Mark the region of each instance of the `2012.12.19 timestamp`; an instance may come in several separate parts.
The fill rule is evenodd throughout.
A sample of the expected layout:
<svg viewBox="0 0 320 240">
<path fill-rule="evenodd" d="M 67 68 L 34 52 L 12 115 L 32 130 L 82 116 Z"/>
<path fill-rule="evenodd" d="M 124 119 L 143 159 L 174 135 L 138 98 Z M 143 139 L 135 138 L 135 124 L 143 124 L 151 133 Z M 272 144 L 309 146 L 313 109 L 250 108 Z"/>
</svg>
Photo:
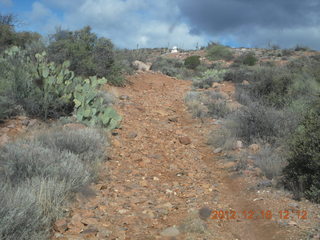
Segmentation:
<svg viewBox="0 0 320 240">
<path fill-rule="evenodd" d="M 270 210 L 261 210 L 257 211 L 253 210 L 236 211 L 232 210 L 214 210 L 211 214 L 210 218 L 214 220 L 236 220 L 243 219 L 248 220 L 265 219 L 269 220 L 277 218 L 286 220 L 287 219 L 297 219 L 304 220 L 308 219 L 308 212 L 304 210 L 281 210 L 275 213 Z"/>
</svg>

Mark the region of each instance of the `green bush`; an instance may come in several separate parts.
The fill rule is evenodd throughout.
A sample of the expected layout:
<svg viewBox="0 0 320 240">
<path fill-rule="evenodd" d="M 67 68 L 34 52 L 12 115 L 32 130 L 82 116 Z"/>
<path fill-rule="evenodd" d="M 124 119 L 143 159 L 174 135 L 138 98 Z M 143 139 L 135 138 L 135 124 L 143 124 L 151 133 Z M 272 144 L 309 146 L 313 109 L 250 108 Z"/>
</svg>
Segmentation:
<svg viewBox="0 0 320 240">
<path fill-rule="evenodd" d="M 213 45 L 207 49 L 207 57 L 208 59 L 213 61 L 218 60 L 224 60 L 229 61 L 233 59 L 233 55 L 232 51 L 228 47 L 220 45 Z"/>
<path fill-rule="evenodd" d="M 152 71 L 159 71 L 164 74 L 172 77 L 176 77 L 177 76 L 183 72 L 184 65 L 183 61 L 176 59 L 166 58 L 158 57 L 152 65 L 151 68 Z"/>
<path fill-rule="evenodd" d="M 200 56 L 191 56 L 187 57 L 184 61 L 184 64 L 186 68 L 190 69 L 194 69 L 193 70 L 197 68 L 201 63 L 200 60 Z"/>
<path fill-rule="evenodd" d="M 240 64 L 250 66 L 254 66 L 258 61 L 258 59 L 256 57 L 254 52 L 250 52 L 245 54 L 244 54 L 240 56 L 236 59 L 235 58 L 234 64 Z"/>
<path fill-rule="evenodd" d="M 55 34 L 51 35 L 50 43 L 48 47 L 48 53 L 50 61 L 61 64 L 68 59 L 71 63 L 70 68 L 76 75 L 86 77 L 94 76 L 105 77 L 113 80 L 109 82 L 116 85 L 124 85 L 124 78 L 119 76 L 123 75 L 115 60 L 115 52 L 113 43 L 108 39 L 102 37 L 98 38 L 96 34 L 91 32 L 91 28 L 87 26 L 77 31 L 71 31 L 63 30 L 58 28 Z"/>
<path fill-rule="evenodd" d="M 227 72 L 227 70 L 221 69 L 209 69 L 201 74 L 200 77 L 193 79 L 193 86 L 197 88 L 208 88 L 212 86 L 213 82 L 221 82 Z"/>
<path fill-rule="evenodd" d="M 52 62 L 48 63 L 46 53 L 36 54 L 35 58 L 36 62 L 31 61 L 25 52 L 15 47 L 8 50 L 4 58 L 0 58 L 0 62 L 2 62 L 3 72 L 0 72 L 0 85 L 5 87 L 0 92 L 0 113 L 5 117 L 10 115 L 12 111 L 9 103 L 14 102 L 21 105 L 27 114 L 45 119 L 52 118 L 58 118 L 62 116 L 70 116 L 74 111 L 79 121 L 92 126 L 97 125 L 111 129 L 117 127 L 121 119 L 112 107 L 107 105 L 104 98 L 99 91 L 99 87 L 108 81 L 103 78 L 92 77 L 85 79 L 79 77 L 75 77 L 74 73 L 68 69 L 71 63 L 68 60 L 61 65 L 56 65 Z"/>
<path fill-rule="evenodd" d="M 315 110 L 311 110 L 306 116 L 291 138 L 290 145 L 290 156 L 288 159 L 288 166 L 284 170 L 285 177 L 287 186 L 292 189 L 298 189 L 303 192 L 304 196 L 313 201 L 319 203 L 320 201 L 320 127 L 320 114 L 319 109 Z"/>
</svg>

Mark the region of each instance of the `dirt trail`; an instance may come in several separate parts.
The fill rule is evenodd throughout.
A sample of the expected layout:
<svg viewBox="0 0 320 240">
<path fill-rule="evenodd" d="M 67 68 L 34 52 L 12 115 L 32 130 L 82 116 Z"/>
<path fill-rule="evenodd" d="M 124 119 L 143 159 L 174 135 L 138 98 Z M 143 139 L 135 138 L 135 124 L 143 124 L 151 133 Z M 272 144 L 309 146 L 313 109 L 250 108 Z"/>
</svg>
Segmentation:
<svg viewBox="0 0 320 240">
<path fill-rule="evenodd" d="M 217 126 L 208 121 L 202 122 L 191 117 L 184 104 L 184 96 L 191 86 L 190 81 L 184 81 L 153 73 L 145 73 L 128 77 L 131 84 L 124 88 L 115 88 L 119 95 L 126 95 L 120 101 L 118 109 L 123 118 L 122 128 L 115 131 L 112 137 L 113 146 L 110 160 L 104 164 L 106 168 L 101 169 L 101 181 L 92 187 L 96 191 L 96 196 L 89 199 L 79 197 L 68 218 L 57 223 L 56 230 L 63 229 L 67 221 L 68 230 L 55 233 L 55 239 L 177 239 L 241 239 L 245 240 L 300 239 L 296 236 L 290 236 L 290 232 L 269 220 L 224 220 L 210 219 L 206 214 L 211 210 L 233 210 L 239 212 L 253 210 L 258 211 L 265 210 L 263 205 L 259 205 L 259 201 L 253 202 L 256 197 L 253 192 L 247 192 L 244 180 L 238 176 L 231 176 L 227 169 L 226 164 L 218 160 L 218 156 L 212 153 L 212 149 L 206 145 L 207 134 Z M 203 209 L 201 214 L 198 213 L 199 209 Z"/>
</svg>

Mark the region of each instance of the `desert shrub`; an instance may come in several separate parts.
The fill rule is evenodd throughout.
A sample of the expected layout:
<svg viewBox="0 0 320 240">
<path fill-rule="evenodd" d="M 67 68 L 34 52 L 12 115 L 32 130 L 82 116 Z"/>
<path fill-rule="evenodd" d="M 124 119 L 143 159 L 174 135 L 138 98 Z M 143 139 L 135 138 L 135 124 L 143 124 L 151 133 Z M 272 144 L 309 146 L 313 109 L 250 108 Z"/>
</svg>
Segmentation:
<svg viewBox="0 0 320 240">
<path fill-rule="evenodd" d="M 310 110 L 301 124 L 296 130 L 291 139 L 290 144 L 290 155 L 288 159 L 288 166 L 284 170 L 287 187 L 292 188 L 300 189 L 307 198 L 316 202 L 320 203 L 320 151 L 319 153 L 320 145 L 320 118 L 319 109 L 314 110 Z M 302 189 L 298 187 L 302 185 Z"/>
<path fill-rule="evenodd" d="M 18 112 L 16 108 L 16 105 L 14 101 L 6 96 L 1 96 L 0 94 L 0 120 L 2 120 L 8 118 L 17 114 Z"/>
<path fill-rule="evenodd" d="M 66 151 L 55 151 L 52 149 L 45 148 L 35 141 L 28 144 L 24 142 L 18 142 L 16 143 L 12 143 L 5 146 L 1 149 L 1 154 L 0 161 L 3 169 L 3 173 L 5 177 L 5 181 L 15 186 L 20 184 L 25 181 L 34 177 L 49 178 L 55 178 L 60 181 L 66 181 L 73 184 L 70 190 L 76 190 L 76 189 L 89 181 L 90 177 L 89 173 L 76 155 Z"/>
<path fill-rule="evenodd" d="M 208 114 L 210 117 L 219 118 L 223 118 L 227 116 L 231 111 L 228 107 L 226 100 L 219 99 L 219 100 L 212 101 L 207 104 L 206 105 L 208 109 Z"/>
<path fill-rule="evenodd" d="M 252 78 L 253 70 L 247 67 L 243 66 L 240 67 L 232 68 L 226 72 L 223 78 L 224 81 L 231 81 L 235 83 L 241 83 L 245 80 L 249 80 Z"/>
<path fill-rule="evenodd" d="M 281 176 L 284 168 L 287 164 L 286 157 L 285 157 L 283 152 L 276 148 L 276 147 L 269 144 L 266 144 L 262 145 L 261 150 L 256 154 L 255 159 L 255 165 L 259 167 L 267 178 L 269 179 L 273 179 L 275 177 Z"/>
<path fill-rule="evenodd" d="M 155 71 L 159 71 L 164 74 L 172 77 L 177 76 L 183 72 L 184 65 L 183 61 L 177 59 L 165 58 L 160 57 L 155 60 L 151 67 L 151 70 Z"/>
<path fill-rule="evenodd" d="M 187 94 L 185 97 L 185 101 L 189 111 L 190 111 L 193 117 L 202 118 L 206 116 L 208 111 L 206 107 L 203 102 L 202 97 L 203 97 L 200 92 L 191 91 L 187 93 Z"/>
<path fill-rule="evenodd" d="M 191 56 L 187 57 L 184 61 L 184 66 L 189 69 L 193 69 L 193 70 L 197 68 L 201 63 L 200 60 L 200 56 Z"/>
<path fill-rule="evenodd" d="M 215 148 L 222 148 L 226 150 L 231 150 L 234 146 L 234 144 L 236 141 L 237 140 L 233 133 L 231 132 L 231 128 L 230 128 L 227 126 L 233 123 L 228 120 L 227 121 L 226 126 L 223 126 L 220 128 L 211 132 L 209 135 L 208 140 L 208 144 L 213 146 Z"/>
<path fill-rule="evenodd" d="M 63 211 L 62 207 L 72 198 L 73 193 L 94 180 L 97 172 L 96 164 L 102 160 L 106 143 L 103 135 L 96 130 L 90 129 L 70 130 L 72 129 L 56 129 L 41 134 L 32 140 L 24 140 L 7 144 L 0 149 L 0 239 L 48 239 L 50 236 L 51 224 L 59 217 L 63 216 Z"/>
<path fill-rule="evenodd" d="M 227 70 L 221 69 L 209 69 L 201 74 L 200 76 L 193 79 L 193 86 L 197 88 L 208 88 L 212 86 L 213 82 L 221 82 L 227 72 Z"/>
<path fill-rule="evenodd" d="M 285 137 L 296 127 L 299 121 L 299 117 L 294 113 L 290 111 L 286 111 L 274 109 L 274 108 L 265 106 L 256 102 L 254 102 L 249 105 L 238 110 L 232 113 L 230 117 L 234 124 L 231 126 L 231 130 L 238 139 L 241 139 L 248 144 L 253 143 L 255 139 L 260 139 L 270 143 L 274 143 L 279 139 L 277 138 Z"/>
<path fill-rule="evenodd" d="M 256 57 L 254 52 L 251 52 L 244 54 L 235 59 L 234 64 L 242 65 L 253 66 L 257 63 L 258 59 Z"/>
<path fill-rule="evenodd" d="M 232 60 L 233 56 L 233 55 L 232 51 L 228 47 L 221 45 L 216 44 L 212 46 L 210 46 L 207 50 L 207 57 L 208 59 L 213 61 L 218 60 L 225 60 L 227 61 Z"/>
<path fill-rule="evenodd" d="M 37 137 L 36 140 L 44 146 L 52 149 L 56 149 L 59 151 L 68 151 L 72 153 L 77 155 L 84 163 L 91 163 L 99 162 L 104 159 L 105 153 L 106 143 L 106 139 L 99 130 L 86 128 L 75 130 L 63 129 L 59 130 L 55 129 L 50 131 L 40 133 Z"/>
<path fill-rule="evenodd" d="M 309 47 L 301 45 L 297 44 L 299 45 L 297 45 L 294 47 L 294 51 L 311 51 L 311 49 Z"/>
</svg>

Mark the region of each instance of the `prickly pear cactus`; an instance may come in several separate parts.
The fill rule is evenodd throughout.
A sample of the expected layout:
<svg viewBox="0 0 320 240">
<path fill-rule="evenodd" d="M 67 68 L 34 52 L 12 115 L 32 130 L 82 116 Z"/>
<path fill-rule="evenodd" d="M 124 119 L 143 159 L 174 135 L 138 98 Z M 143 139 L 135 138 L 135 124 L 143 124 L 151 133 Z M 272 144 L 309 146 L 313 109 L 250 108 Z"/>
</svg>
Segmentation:
<svg viewBox="0 0 320 240">
<path fill-rule="evenodd" d="M 92 126 L 97 125 L 104 127 L 111 130 L 119 126 L 121 118 L 113 108 L 109 106 L 106 106 L 103 102 L 103 98 L 98 95 L 97 89 L 103 84 L 108 81 L 104 78 L 99 79 L 96 77 L 90 77 L 87 79 L 83 80 L 75 87 L 74 96 L 75 111 L 78 122 L 83 122 L 87 124 Z"/>
<path fill-rule="evenodd" d="M 45 52 L 36 54 L 36 65 L 35 74 L 34 78 L 39 80 L 42 89 L 44 118 L 46 119 L 48 116 L 48 111 L 53 108 L 68 104 L 71 100 L 72 103 L 72 98 L 74 86 L 72 86 L 73 81 L 74 77 L 74 73 L 67 68 L 71 65 L 69 61 L 64 62 L 61 66 L 57 66 L 52 62 L 48 63 Z"/>
</svg>

